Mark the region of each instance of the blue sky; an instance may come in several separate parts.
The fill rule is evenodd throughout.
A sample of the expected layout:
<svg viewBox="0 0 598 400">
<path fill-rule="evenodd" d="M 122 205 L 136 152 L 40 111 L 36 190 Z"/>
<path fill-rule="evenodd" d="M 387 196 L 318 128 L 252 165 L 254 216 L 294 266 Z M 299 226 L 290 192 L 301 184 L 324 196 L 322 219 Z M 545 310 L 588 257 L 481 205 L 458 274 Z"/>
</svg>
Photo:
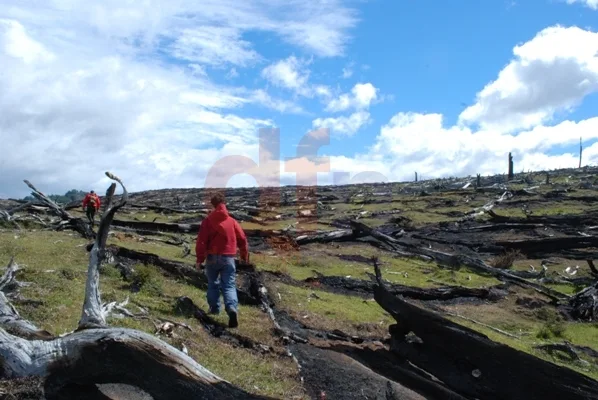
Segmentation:
<svg viewBox="0 0 598 400">
<path fill-rule="evenodd" d="M 327 170 L 319 174 L 317 184 L 331 183 L 334 170 L 355 176 L 367 170 L 392 181 L 410 179 L 417 170 L 423 177 L 461 176 L 504 172 L 507 152 L 514 151 L 517 170 L 576 166 L 579 136 L 584 137 L 585 163 L 598 163 L 598 74 L 598 0 L 457 1 L 405 0 L 331 0 L 324 2 L 301 0 L 248 0 L 241 3 L 230 0 L 121 2 L 114 0 L 97 1 L 91 7 L 81 0 L 29 1 L 6 0 L 0 12 L 0 139 L 3 149 L 0 197 L 27 195 L 22 179 L 30 179 L 46 192 L 61 193 L 71 188 L 104 190 L 106 169 L 122 177 L 131 190 L 182 187 L 295 184 L 295 174 L 286 172 L 284 160 L 297 156 L 297 144 L 315 129 L 329 129 L 330 141 L 316 152 L 329 163 L 304 158 L 292 161 L 303 171 Z M 272 156 L 256 170 L 247 165 L 234 168 L 235 158 L 259 160 L 259 128 L 280 128 L 280 159 Z M 228 180 L 231 169 L 240 173 Z"/>
</svg>

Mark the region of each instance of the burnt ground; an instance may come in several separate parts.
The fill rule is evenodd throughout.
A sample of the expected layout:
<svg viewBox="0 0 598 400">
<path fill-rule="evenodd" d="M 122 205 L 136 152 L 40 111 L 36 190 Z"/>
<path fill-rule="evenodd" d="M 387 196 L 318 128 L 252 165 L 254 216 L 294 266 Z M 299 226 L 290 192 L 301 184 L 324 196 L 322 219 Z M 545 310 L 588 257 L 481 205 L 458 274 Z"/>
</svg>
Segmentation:
<svg viewBox="0 0 598 400">
<path fill-rule="evenodd" d="M 201 219 L 209 212 L 206 202 L 210 193 L 197 189 L 174 189 L 133 193 L 127 206 L 117 215 L 109 240 L 113 253 L 105 262 L 119 273 L 106 275 L 107 282 L 114 282 L 114 296 L 130 293 L 151 314 L 180 318 L 200 328 L 210 339 L 202 339 L 178 327 L 179 338 L 164 337 L 177 346 L 184 341 L 194 357 L 209 367 L 214 353 L 198 344 L 204 340 L 230 354 L 276 366 L 291 355 L 298 361 L 285 362 L 285 389 L 264 389 L 257 378 L 240 378 L 234 367 L 213 361 L 218 374 L 248 390 L 284 398 L 320 398 L 324 392 L 327 399 L 435 399 L 466 398 L 401 357 L 391 349 L 389 327 L 397 322 L 375 302 L 374 258 L 390 293 L 484 334 L 494 340 L 595 379 L 598 375 L 595 357 L 598 329 L 593 321 L 570 312 L 569 299 L 598 280 L 590 262 L 597 257 L 598 239 L 595 234 L 598 221 L 596 169 L 550 171 L 551 182 L 547 185 L 545 173 L 519 175 L 509 182 L 502 176 L 467 179 L 312 188 L 252 189 L 226 189 L 229 210 L 241 223 L 249 238 L 252 267 L 239 266 L 240 329 L 227 329 L 224 317 L 208 317 L 204 300 L 206 278 L 193 269 L 195 237 Z M 11 221 L 1 221 L 7 250 L 13 235 L 50 235 L 59 219 L 41 203 L 18 210 Z M 139 265 L 149 266 L 167 280 L 168 294 L 156 294 L 155 306 L 143 295 L 149 284 L 138 276 Z M 15 305 L 35 322 L 44 327 L 44 306 Z M 17 200 L 1 200 L 0 209 L 9 210 L 21 205 Z M 5 383 L 13 396 L 30 389 L 20 389 L 17 382 Z M 142 329 L 155 330 L 146 322 L 129 322 L 125 319 L 114 323 L 131 323 Z M 76 204 L 65 207 L 74 218 L 83 216 Z M 30 292 L 31 300 L 42 302 L 47 292 Z M 351 224 L 356 221 L 376 231 L 367 233 Z M 493 268 L 489 271 L 478 268 L 476 261 Z M 260 286 L 267 288 L 267 298 L 260 297 Z M 495 274 L 495 270 L 507 272 L 509 276 Z M 198 289 L 199 296 L 189 292 L 190 288 Z"/>
</svg>

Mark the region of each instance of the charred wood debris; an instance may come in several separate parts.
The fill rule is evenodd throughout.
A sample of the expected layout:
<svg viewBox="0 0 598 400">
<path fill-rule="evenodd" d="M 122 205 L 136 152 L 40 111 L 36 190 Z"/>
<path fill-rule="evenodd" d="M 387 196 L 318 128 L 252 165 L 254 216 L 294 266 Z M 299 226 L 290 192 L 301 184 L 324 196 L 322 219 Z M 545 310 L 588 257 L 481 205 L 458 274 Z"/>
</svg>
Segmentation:
<svg viewBox="0 0 598 400">
<path fill-rule="evenodd" d="M 515 286 L 534 293 L 568 320 L 590 325 L 598 319 L 598 270 L 593 262 L 598 256 L 598 209 L 591 206 L 598 198 L 598 169 L 589 167 L 536 173 L 513 173 L 513 160 L 509 153 L 509 174 L 495 176 L 423 180 L 407 183 L 385 183 L 338 186 L 224 189 L 231 216 L 251 226 L 245 229 L 252 252 L 299 251 L 312 245 L 340 246 L 355 243 L 368 244 L 402 258 L 428 262 L 435 267 L 452 270 L 463 269 L 499 280 L 500 285 L 478 288 L 445 285 L 429 288 L 400 285 L 387 280 L 376 257 L 351 256 L 374 267 L 369 279 L 325 275 L 314 270 L 314 276 L 300 281 L 285 273 L 262 270 L 255 264 L 238 264 L 240 278 L 239 299 L 244 304 L 261 308 L 272 319 L 274 335 L 285 344 L 285 355 L 295 358 L 311 397 L 320 398 L 324 381 L 329 398 L 424 399 L 598 399 L 598 382 L 574 370 L 499 343 L 448 318 L 452 316 L 435 306 L 442 302 L 474 300 L 492 302 L 507 296 Z M 209 195 L 216 190 L 192 189 L 167 189 L 116 195 L 113 185 L 102 199 L 104 216 L 109 215 L 108 222 L 98 227 L 104 239 L 90 226 L 77 203 L 56 204 L 30 182 L 23 181 L 32 191 L 35 201 L 0 200 L 0 227 L 4 230 L 69 230 L 91 241 L 87 249 L 91 253 L 100 250 L 101 263 L 118 267 L 125 282 L 130 278 L 136 262 L 158 266 L 163 273 L 205 290 L 207 279 L 194 268 L 194 238 L 208 210 Z M 278 308 L 268 289 L 270 281 L 302 287 L 372 299 L 396 320 L 385 337 L 352 336 L 341 331 L 324 331 L 310 328 Z M 1 328 L 20 340 L 62 340 L 22 319 L 9 301 L 18 299 L 17 265 L 13 261 L 0 281 Z M 183 295 L 174 305 L 178 313 L 194 316 L 208 333 L 235 346 L 266 354 L 277 350 L 231 331 Z M 186 262 L 169 260 L 156 255 L 105 242 L 107 238 L 124 235 L 180 247 Z M 196 389 L 219 398 L 266 398 L 247 394 L 217 377 L 197 375 L 191 383 Z M 565 343 L 538 344 L 537 349 L 550 354 L 557 352 L 579 361 L 582 354 L 598 362 L 598 349 Z M 73 383 L 63 372 L 52 372 L 47 385 L 55 399 Z M 173 394 L 135 379 L 162 399 L 190 392 L 182 385 L 173 384 Z M 544 213 L 543 208 L 575 203 L 585 205 L 585 211 Z M 166 363 L 153 366 L 176 381 L 177 352 Z M 542 260 L 540 268 L 514 269 L 510 265 L 514 259 Z M 442 217 L 440 222 L 419 223 L 405 211 Z M 576 260 L 579 267 L 562 271 L 554 267 L 560 260 Z M 559 292 L 548 285 L 557 283 L 577 288 L 573 295 Z M 134 333 L 126 350 L 136 357 L 140 340 Z M 346 363 L 337 362 L 340 354 L 359 364 L 348 373 Z M 116 304 L 113 309 L 133 318 L 150 318 L 128 312 L 124 306 Z M 110 340 L 106 333 L 85 340 Z M 328 229 L 301 228 L 305 224 L 317 225 Z M 125 358 L 115 355 L 113 362 L 126 362 Z M 513 335 L 489 326 L 499 334 Z M 92 325 L 79 327 L 93 332 Z M 98 311 L 96 303 L 88 306 Z"/>
</svg>

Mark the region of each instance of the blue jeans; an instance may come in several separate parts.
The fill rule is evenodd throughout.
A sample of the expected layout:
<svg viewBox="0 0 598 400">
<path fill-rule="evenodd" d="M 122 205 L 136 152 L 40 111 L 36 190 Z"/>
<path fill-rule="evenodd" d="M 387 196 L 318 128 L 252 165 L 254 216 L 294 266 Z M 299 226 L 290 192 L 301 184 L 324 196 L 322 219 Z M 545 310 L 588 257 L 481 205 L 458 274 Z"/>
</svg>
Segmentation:
<svg viewBox="0 0 598 400">
<path fill-rule="evenodd" d="M 237 312 L 238 305 L 238 301 L 236 285 L 236 269 L 234 256 L 214 255 L 208 255 L 205 265 L 205 271 L 208 281 L 207 299 L 211 312 L 220 313 L 220 291 L 223 294 L 225 309 L 227 313 L 232 311 Z"/>
</svg>

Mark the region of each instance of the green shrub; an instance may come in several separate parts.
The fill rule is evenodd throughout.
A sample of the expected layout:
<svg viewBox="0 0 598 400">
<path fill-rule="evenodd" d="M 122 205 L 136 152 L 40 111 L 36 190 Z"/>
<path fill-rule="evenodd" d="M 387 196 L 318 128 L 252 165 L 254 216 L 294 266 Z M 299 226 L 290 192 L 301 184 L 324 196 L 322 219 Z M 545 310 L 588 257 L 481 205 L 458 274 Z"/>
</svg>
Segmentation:
<svg viewBox="0 0 598 400">
<path fill-rule="evenodd" d="M 562 318 L 556 313 L 549 310 L 545 308 L 543 308 L 536 311 L 537 317 L 545 322 L 538 332 L 536 336 L 539 338 L 547 340 L 553 338 L 561 338 L 565 336 L 566 326 Z"/>
<path fill-rule="evenodd" d="M 163 293 L 162 285 L 159 274 L 156 270 L 154 266 L 136 265 L 131 278 L 131 288 L 136 291 L 143 291 L 151 295 L 158 296 Z"/>
</svg>

